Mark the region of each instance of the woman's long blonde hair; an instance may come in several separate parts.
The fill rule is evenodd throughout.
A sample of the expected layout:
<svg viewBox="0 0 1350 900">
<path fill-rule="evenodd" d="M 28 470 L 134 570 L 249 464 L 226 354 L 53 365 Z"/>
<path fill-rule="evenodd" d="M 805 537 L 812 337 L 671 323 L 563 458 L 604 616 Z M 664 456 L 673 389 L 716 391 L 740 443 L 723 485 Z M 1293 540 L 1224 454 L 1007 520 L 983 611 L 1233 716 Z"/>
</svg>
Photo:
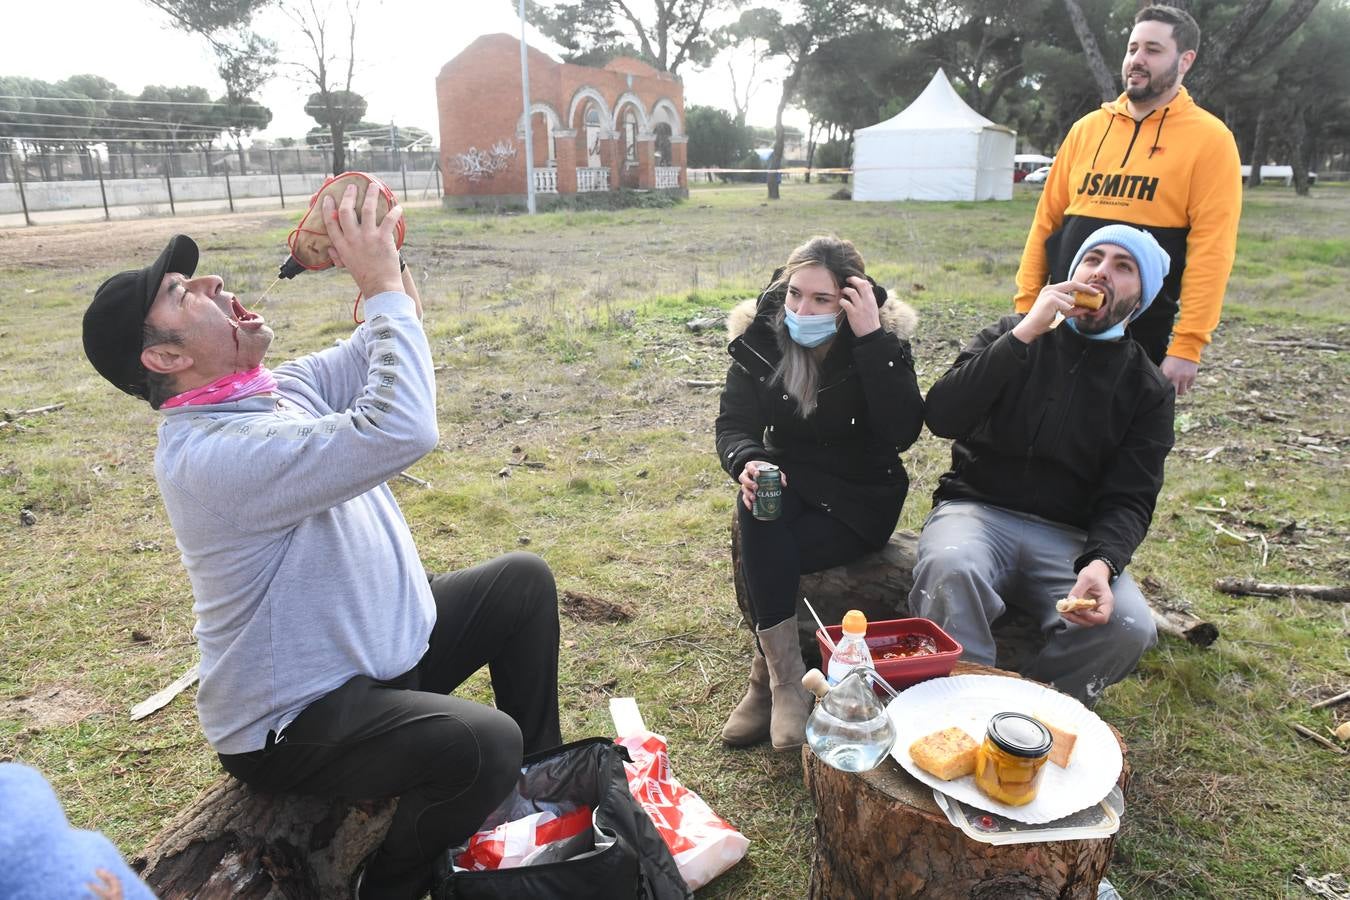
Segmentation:
<svg viewBox="0 0 1350 900">
<path fill-rule="evenodd" d="M 784 324 L 785 306 L 776 311 L 773 324 L 781 354 L 774 376 L 796 403 L 802 416 L 809 417 L 816 409 L 820 354 L 801 346 L 791 339 Z M 769 286 L 768 291 L 785 291 L 792 274 L 807 267 L 820 266 L 829 271 L 839 289 L 844 285 L 848 277 L 865 275 L 864 259 L 851 242 L 831 236 L 815 236 L 792 251 L 778 278 Z"/>
</svg>

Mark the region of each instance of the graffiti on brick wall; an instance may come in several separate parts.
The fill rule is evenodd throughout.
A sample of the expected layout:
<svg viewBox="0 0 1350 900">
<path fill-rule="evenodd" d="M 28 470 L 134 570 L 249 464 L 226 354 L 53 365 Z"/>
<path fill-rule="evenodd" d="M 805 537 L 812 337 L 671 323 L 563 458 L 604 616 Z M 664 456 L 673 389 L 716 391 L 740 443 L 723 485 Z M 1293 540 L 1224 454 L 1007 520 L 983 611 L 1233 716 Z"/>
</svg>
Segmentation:
<svg viewBox="0 0 1350 900">
<path fill-rule="evenodd" d="M 471 146 L 467 151 L 455 155 L 451 163 L 452 175 L 474 182 L 491 179 L 509 166 L 517 153 L 517 149 L 513 143 L 498 140 L 487 151 Z"/>
</svg>

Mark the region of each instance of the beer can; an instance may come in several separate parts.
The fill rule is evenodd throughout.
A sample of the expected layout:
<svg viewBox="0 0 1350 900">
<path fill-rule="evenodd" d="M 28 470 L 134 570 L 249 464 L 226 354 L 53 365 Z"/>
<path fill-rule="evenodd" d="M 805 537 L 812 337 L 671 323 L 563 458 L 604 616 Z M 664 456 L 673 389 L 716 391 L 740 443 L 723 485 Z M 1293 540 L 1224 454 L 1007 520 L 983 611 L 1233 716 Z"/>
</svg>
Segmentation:
<svg viewBox="0 0 1350 900">
<path fill-rule="evenodd" d="M 777 520 L 781 514 L 781 474 L 778 466 L 770 464 L 763 464 L 759 467 L 756 480 L 757 488 L 751 512 L 755 518 L 764 521 Z"/>
</svg>

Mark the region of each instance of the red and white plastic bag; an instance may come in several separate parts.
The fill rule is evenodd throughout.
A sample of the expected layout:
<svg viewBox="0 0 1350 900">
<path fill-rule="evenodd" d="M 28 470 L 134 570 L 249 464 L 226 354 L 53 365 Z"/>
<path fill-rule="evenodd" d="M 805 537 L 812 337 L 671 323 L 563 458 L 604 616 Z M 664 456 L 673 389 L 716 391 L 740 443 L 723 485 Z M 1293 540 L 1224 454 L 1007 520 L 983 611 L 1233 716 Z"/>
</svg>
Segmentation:
<svg viewBox="0 0 1350 900">
<path fill-rule="evenodd" d="M 455 858 L 455 865 L 462 870 L 477 871 L 510 868 L 567 858 L 591 848 L 592 810 L 587 806 L 582 806 L 561 815 L 549 811 L 542 811 L 503 823 L 492 829 L 478 832 L 471 837 L 465 850 Z M 573 841 L 579 841 L 585 845 L 572 848 Z"/>
<path fill-rule="evenodd" d="M 691 890 L 699 889 L 739 862 L 747 853 L 749 840 L 719 816 L 694 792 L 683 786 L 671 773 L 665 737 L 647 731 L 633 698 L 613 698 L 610 705 L 620 745 L 624 746 L 633 760 L 625 766 L 630 791 L 649 816 L 674 857 L 680 873 Z"/>
</svg>

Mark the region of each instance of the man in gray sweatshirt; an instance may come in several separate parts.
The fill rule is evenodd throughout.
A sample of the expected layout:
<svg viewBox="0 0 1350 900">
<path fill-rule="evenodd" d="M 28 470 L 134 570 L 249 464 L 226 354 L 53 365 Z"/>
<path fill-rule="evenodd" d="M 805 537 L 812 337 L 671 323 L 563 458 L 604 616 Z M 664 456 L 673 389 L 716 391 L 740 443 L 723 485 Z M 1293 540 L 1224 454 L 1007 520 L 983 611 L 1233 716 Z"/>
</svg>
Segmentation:
<svg viewBox="0 0 1350 900">
<path fill-rule="evenodd" d="M 344 342 L 269 370 L 261 364 L 273 337 L 262 317 L 247 311 L 216 276 L 194 276 L 199 252 L 191 238 L 175 236 L 152 266 L 115 275 L 99 287 L 84 319 L 84 350 L 96 369 L 114 385 L 164 413 L 155 458 L 156 476 L 193 590 L 201 676 L 197 705 L 204 733 L 227 771 L 259 789 L 367 799 L 400 798 L 390 833 L 363 870 L 359 897 L 416 898 L 428 887 L 435 856 L 471 835 L 515 783 L 522 754 L 561 744 L 557 704 L 558 623 L 555 582 L 547 566 L 536 556 L 517 552 L 463 571 L 428 578 L 387 481 L 437 446 L 436 387 L 416 287 L 402 267 L 393 235 L 402 210 L 396 206 L 376 225 L 374 189 L 357 216 L 355 187 L 336 205 L 326 197 L 322 216 L 338 264 L 345 266 L 365 298 L 365 322 Z M 485 663 L 489 666 L 497 709 L 447 695 Z"/>
</svg>

